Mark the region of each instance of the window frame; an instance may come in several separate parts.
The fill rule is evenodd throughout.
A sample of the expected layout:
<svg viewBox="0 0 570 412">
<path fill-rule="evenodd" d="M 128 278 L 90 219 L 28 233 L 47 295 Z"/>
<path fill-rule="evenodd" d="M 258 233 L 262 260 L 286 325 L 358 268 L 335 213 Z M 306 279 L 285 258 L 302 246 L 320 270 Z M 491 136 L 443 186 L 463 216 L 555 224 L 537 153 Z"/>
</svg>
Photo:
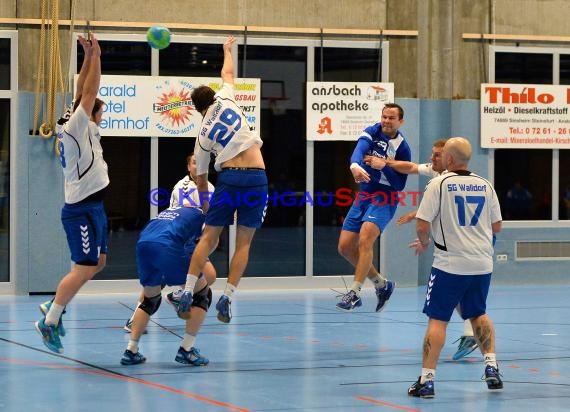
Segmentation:
<svg viewBox="0 0 570 412">
<path fill-rule="evenodd" d="M 18 249 L 16 241 L 16 224 L 14 224 L 18 219 L 18 212 L 16 206 L 16 182 L 17 180 L 15 162 L 13 161 L 17 156 L 16 150 L 18 117 L 18 71 L 19 67 L 18 62 L 18 30 L 0 30 L 0 38 L 6 38 L 10 39 L 10 89 L 4 89 L 0 90 L 0 99 L 10 99 L 10 160 L 10 177 L 9 188 L 10 192 L 9 199 L 9 214 L 11 222 L 9 230 L 9 242 L 8 246 L 9 258 L 9 278 L 7 282 L 0 282 L 0 293 L 15 293 L 16 268 L 17 264 L 16 259 L 18 255 Z"/>
<path fill-rule="evenodd" d="M 551 220 L 505 221 L 503 221 L 503 227 L 508 228 L 549 228 L 570 227 L 570 220 L 560 220 L 558 204 L 554 199 L 559 199 L 560 193 L 559 171 L 560 159 L 560 149 L 552 149 L 552 165 L 551 169 L 552 185 L 551 190 L 552 194 L 551 209 Z M 521 46 L 489 45 L 488 53 L 489 57 L 488 69 L 489 77 L 489 83 L 495 83 L 495 53 L 548 54 L 552 54 L 553 59 L 552 72 L 553 85 L 560 85 L 560 54 L 570 55 L 570 47 L 552 47 L 530 46 Z M 491 182 L 494 183 L 495 177 L 495 149 L 488 149 L 488 175 Z"/>
<path fill-rule="evenodd" d="M 247 36 L 247 45 L 277 46 L 292 46 L 307 47 L 306 77 L 307 81 L 314 81 L 316 49 L 322 47 L 364 48 L 375 49 L 381 48 L 381 81 L 389 83 L 389 40 L 379 38 L 371 39 L 323 40 L 312 38 L 293 38 L 284 36 L 268 37 Z M 305 232 L 306 239 L 305 256 L 305 273 L 300 276 L 283 276 L 264 278 L 243 278 L 242 283 L 250 285 L 255 282 L 257 288 L 270 287 L 281 288 L 297 285 L 300 279 L 306 279 L 303 283 L 306 287 L 329 285 L 327 278 L 338 278 L 338 276 L 313 276 L 313 232 L 314 222 L 312 209 L 308 203 L 306 209 Z M 109 290 L 138 290 L 139 285 L 137 280 L 126 279 L 112 281 L 113 286 L 109 286 L 109 282 L 101 281 L 92 281 L 85 285 L 84 290 L 90 292 L 105 292 Z M 222 44 L 226 36 L 217 32 L 210 35 L 176 35 L 175 43 L 203 43 Z M 306 190 L 312 192 L 314 188 L 314 142 L 307 141 L 307 151 Z M 158 186 L 158 137 L 151 137 L 151 175 L 150 188 Z M 131 34 L 101 33 L 98 38 L 105 41 L 146 41 L 144 34 Z M 159 75 L 159 51 L 153 49 L 151 55 L 151 75 Z M 235 246 L 235 225 L 231 225 L 230 230 L 229 256 L 232 256 Z M 243 37 L 239 35 L 238 40 L 234 45 L 234 55 L 238 56 L 237 47 L 244 44 Z M 235 63 L 237 77 L 241 76 L 242 62 L 239 58 Z M 73 43 L 72 48 L 72 61 L 77 61 L 77 43 Z M 381 237 L 380 243 L 381 253 L 385 248 L 385 238 Z M 385 259 L 381 256 L 380 260 L 381 264 L 380 270 L 385 271 Z M 157 213 L 157 207 L 151 205 L 151 217 Z M 74 70 L 70 75 L 71 83 L 73 80 Z M 77 65 L 71 65 L 70 71 Z"/>
</svg>

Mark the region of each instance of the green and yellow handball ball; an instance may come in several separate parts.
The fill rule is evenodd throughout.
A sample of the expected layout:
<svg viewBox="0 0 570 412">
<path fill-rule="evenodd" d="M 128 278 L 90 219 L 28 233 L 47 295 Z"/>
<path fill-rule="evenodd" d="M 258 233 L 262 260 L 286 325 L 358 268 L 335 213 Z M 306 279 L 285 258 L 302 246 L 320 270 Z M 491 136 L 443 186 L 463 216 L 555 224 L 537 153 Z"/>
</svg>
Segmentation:
<svg viewBox="0 0 570 412">
<path fill-rule="evenodd" d="M 151 27 L 147 30 L 147 41 L 151 48 L 160 49 L 158 50 L 164 49 L 169 46 L 171 38 L 171 34 L 169 29 L 163 26 L 156 25 Z"/>
</svg>

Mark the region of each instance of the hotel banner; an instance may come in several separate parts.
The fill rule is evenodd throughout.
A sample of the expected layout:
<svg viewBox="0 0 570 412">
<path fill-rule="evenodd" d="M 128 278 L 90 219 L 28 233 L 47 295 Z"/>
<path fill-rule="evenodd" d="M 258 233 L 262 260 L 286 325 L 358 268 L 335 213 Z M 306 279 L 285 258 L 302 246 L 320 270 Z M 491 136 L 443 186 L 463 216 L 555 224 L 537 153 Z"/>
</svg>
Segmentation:
<svg viewBox="0 0 570 412">
<path fill-rule="evenodd" d="M 335 82 L 307 82 L 307 140 L 318 141 L 340 141 L 344 140 L 355 141 L 365 128 L 380 121 L 382 109 L 386 103 L 394 102 L 394 83 Z"/>
<path fill-rule="evenodd" d="M 191 101 L 190 96 L 193 89 L 201 85 L 207 85 L 217 91 L 221 86 L 221 78 L 146 76 L 102 75 L 98 97 L 105 102 L 104 112 L 99 128 L 102 136 L 123 136 L 196 137 L 203 117 L 196 111 Z M 243 110 L 252 128 L 259 131 L 260 119 L 260 80 L 249 78 L 235 79 L 235 93 L 236 101 Z"/>
<path fill-rule="evenodd" d="M 518 84 L 481 84 L 481 147 L 486 148 L 503 148 L 552 149 L 557 148 L 566 149 L 570 148 L 570 118 L 568 109 L 570 105 L 570 86 Z"/>
</svg>

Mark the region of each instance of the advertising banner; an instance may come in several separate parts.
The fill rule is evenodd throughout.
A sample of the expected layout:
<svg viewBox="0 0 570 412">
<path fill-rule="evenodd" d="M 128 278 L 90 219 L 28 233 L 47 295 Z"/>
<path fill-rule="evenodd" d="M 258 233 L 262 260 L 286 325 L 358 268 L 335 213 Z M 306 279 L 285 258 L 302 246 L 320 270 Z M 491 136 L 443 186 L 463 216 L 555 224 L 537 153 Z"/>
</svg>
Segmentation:
<svg viewBox="0 0 570 412">
<path fill-rule="evenodd" d="M 570 87 L 557 85 L 505 84 L 481 84 L 481 147 L 486 148 L 503 148 L 550 149 L 558 148 L 565 149 L 570 148 L 570 118 L 568 110 L 570 106 Z"/>
<path fill-rule="evenodd" d="M 195 110 L 190 98 L 193 89 L 201 85 L 206 85 L 217 91 L 221 86 L 221 78 L 186 77 L 141 76 L 103 75 L 101 79 L 98 97 L 106 103 L 99 129 L 102 136 L 121 136 L 196 137 L 202 120 L 202 115 Z M 253 128 L 259 131 L 260 119 L 260 79 L 235 79 L 235 93 L 236 101 L 243 110 Z"/>
<path fill-rule="evenodd" d="M 366 127 L 380 121 L 382 109 L 386 103 L 394 102 L 394 83 L 348 82 L 307 82 L 307 140 L 320 141 L 340 141 L 344 140 L 355 141 Z"/>
</svg>

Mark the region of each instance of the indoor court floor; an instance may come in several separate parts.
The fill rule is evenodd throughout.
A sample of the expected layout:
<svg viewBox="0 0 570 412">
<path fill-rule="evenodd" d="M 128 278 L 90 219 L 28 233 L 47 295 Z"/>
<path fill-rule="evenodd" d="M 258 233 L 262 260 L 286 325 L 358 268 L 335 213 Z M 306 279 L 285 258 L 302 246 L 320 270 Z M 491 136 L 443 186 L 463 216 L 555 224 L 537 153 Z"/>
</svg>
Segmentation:
<svg viewBox="0 0 570 412">
<path fill-rule="evenodd" d="M 140 342 L 140 350 L 148 359 L 143 365 L 122 366 L 119 361 L 129 338 L 122 328 L 136 302 L 137 294 L 79 295 L 68 308 L 63 321 L 68 334 L 63 339 L 64 355 L 53 354 L 43 344 L 33 324 L 41 315 L 37 307 L 47 296 L 0 296 L 0 411 L 150 411 L 294 411 L 311 412 L 334 411 L 570 411 L 570 286 L 566 285 L 528 286 L 492 286 L 487 311 L 495 322 L 497 334 L 497 355 L 505 386 L 502 391 L 490 392 L 481 378 L 484 368 L 480 353 L 476 351 L 461 361 L 451 361 L 456 345 L 451 343 L 461 335 L 463 324 L 455 314 L 448 328 L 447 339 L 437 371 L 434 399 L 408 398 L 407 388 L 420 374 L 422 341 L 427 319 L 421 312 L 425 287 L 397 288 L 385 310 L 381 314 L 374 313 L 375 299 L 371 288 L 363 293 L 363 306 L 355 314 L 335 311 L 336 295 L 330 290 L 277 291 L 239 291 L 232 306 L 234 317 L 229 325 L 219 323 L 212 307 L 195 345 L 211 360 L 207 367 L 184 366 L 173 361 L 183 333 L 183 325 L 169 305 L 164 302 Z"/>
</svg>

